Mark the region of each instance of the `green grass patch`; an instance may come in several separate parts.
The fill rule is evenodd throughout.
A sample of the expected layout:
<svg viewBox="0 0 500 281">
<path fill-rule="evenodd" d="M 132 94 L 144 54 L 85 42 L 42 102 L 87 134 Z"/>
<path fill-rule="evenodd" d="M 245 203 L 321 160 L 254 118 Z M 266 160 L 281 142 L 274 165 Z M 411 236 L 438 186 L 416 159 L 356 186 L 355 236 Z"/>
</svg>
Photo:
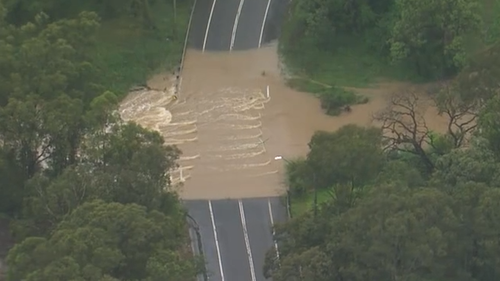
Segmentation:
<svg viewBox="0 0 500 281">
<path fill-rule="evenodd" d="M 98 41 L 92 55 L 96 65 L 102 72 L 101 83 L 119 96 L 124 96 L 132 85 L 145 82 L 149 76 L 155 72 L 175 69 L 181 59 L 185 36 L 191 11 L 192 1 L 180 1 L 177 10 L 177 20 L 174 22 L 174 12 L 171 4 L 167 1 L 157 1 L 151 8 L 152 17 L 157 26 L 157 30 L 147 30 L 129 18 L 123 18 L 111 21 L 104 21 L 98 33 Z"/>
<path fill-rule="evenodd" d="M 306 213 L 312 211 L 314 207 L 314 193 L 315 192 L 311 191 L 301 196 L 296 196 L 291 198 L 291 212 L 293 217 L 296 217 Z M 328 201 L 331 197 L 330 191 L 327 189 L 322 189 L 317 191 L 318 202 L 318 206 Z"/>
<path fill-rule="evenodd" d="M 382 80 L 410 81 L 415 82 L 422 82 L 415 73 L 411 72 L 408 67 L 401 65 L 393 65 L 387 61 L 387 59 L 371 48 L 364 42 L 357 38 L 342 38 L 342 45 L 330 52 L 323 52 L 316 50 L 305 50 L 299 55 L 292 53 L 287 53 L 285 45 L 282 49 L 282 56 L 288 69 L 293 75 L 303 77 L 321 84 L 334 85 L 341 87 L 367 87 Z"/>
</svg>

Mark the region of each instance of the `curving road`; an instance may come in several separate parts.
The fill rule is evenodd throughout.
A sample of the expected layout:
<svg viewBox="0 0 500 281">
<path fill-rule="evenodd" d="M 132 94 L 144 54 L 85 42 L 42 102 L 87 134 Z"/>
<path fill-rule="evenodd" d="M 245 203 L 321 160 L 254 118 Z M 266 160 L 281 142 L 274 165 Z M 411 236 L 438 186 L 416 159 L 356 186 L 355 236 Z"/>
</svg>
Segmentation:
<svg viewBox="0 0 500 281">
<path fill-rule="evenodd" d="M 280 22 L 287 3 L 285 0 L 198 0 L 193 14 L 192 25 L 190 32 L 189 41 L 191 47 L 205 51 L 221 51 L 244 50 L 258 48 L 267 43 L 277 38 Z"/>
<path fill-rule="evenodd" d="M 197 222 L 200 240 L 194 239 L 196 245 L 192 245 L 195 252 L 201 250 L 207 263 L 208 280 L 219 281 L 264 281 L 263 268 L 266 252 L 273 247 L 279 248 L 274 241 L 272 233 L 272 224 L 279 222 L 284 222 L 287 218 L 287 212 L 279 197 L 268 198 L 231 199 L 217 200 L 188 200 L 184 202 L 192 218 Z M 262 46 L 277 38 L 281 18 L 287 4 L 288 0 L 198 0 L 194 9 L 189 39 L 189 47 L 204 51 L 216 51 L 223 52 L 254 49 Z M 191 233 L 192 239 L 197 236 Z M 201 245 L 196 244 L 201 241 Z"/>
</svg>

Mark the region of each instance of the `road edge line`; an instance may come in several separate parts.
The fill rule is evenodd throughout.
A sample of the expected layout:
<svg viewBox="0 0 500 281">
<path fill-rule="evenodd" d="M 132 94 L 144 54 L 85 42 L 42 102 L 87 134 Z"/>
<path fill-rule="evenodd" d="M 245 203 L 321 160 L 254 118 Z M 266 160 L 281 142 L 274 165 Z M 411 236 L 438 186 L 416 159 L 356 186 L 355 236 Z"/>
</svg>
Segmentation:
<svg viewBox="0 0 500 281">
<path fill-rule="evenodd" d="M 183 52 L 182 52 L 180 64 L 178 68 L 178 72 L 176 78 L 176 82 L 175 95 L 178 95 L 180 92 L 182 81 L 182 75 L 184 64 L 189 36 L 194 12 L 197 2 L 197 0 L 194 0 L 191 10 L 190 17 L 189 19 L 187 28 L 184 41 Z"/>
<path fill-rule="evenodd" d="M 268 209 L 270 217 L 270 221 L 271 223 L 274 246 L 276 251 L 276 255 L 278 262 L 280 261 L 280 257 L 278 244 L 275 238 L 276 234 L 275 229 L 274 219 L 273 214 L 271 202 L 270 198 L 268 198 Z"/>
</svg>

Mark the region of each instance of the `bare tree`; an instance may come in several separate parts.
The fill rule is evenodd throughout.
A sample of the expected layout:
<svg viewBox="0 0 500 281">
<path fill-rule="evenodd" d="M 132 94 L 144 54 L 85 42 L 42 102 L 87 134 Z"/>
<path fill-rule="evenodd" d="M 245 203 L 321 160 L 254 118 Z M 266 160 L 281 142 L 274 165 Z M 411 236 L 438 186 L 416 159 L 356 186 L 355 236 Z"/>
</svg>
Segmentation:
<svg viewBox="0 0 500 281">
<path fill-rule="evenodd" d="M 467 140 L 477 127 L 477 119 L 483 102 L 478 98 L 468 99 L 464 99 L 456 85 L 449 83 L 445 83 L 439 92 L 433 98 L 435 105 L 438 110 L 439 115 L 447 117 L 447 134 L 452 142 L 454 148 L 459 148 L 466 144 Z"/>
<path fill-rule="evenodd" d="M 374 115 L 374 121 L 381 123 L 385 146 L 384 150 L 393 150 L 411 153 L 419 156 L 429 171 L 434 170 L 434 164 L 430 159 L 425 151 L 425 147 L 428 145 L 432 146 L 432 140 L 430 136 L 430 131 L 424 118 L 425 111 L 428 107 L 428 102 L 420 97 L 413 89 L 407 89 L 392 96 L 388 105 L 385 109 Z"/>
</svg>

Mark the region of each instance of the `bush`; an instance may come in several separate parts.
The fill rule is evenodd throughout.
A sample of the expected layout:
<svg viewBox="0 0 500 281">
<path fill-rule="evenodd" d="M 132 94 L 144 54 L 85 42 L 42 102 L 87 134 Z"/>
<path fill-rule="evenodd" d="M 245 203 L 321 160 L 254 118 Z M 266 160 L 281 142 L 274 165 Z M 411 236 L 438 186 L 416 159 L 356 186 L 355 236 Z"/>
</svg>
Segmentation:
<svg viewBox="0 0 500 281">
<path fill-rule="evenodd" d="M 356 104 L 365 103 L 369 100 L 365 97 L 361 97 L 350 91 L 337 87 L 332 87 L 330 88 L 326 88 L 319 93 L 318 94 L 321 102 L 321 106 L 325 113 L 329 115 L 335 116 L 339 115 L 344 111 L 350 111 L 350 106 Z"/>
<path fill-rule="evenodd" d="M 340 87 L 327 85 L 316 81 L 295 77 L 287 81 L 287 85 L 290 87 L 300 91 L 312 93 L 318 97 L 321 102 L 321 106 L 325 113 L 332 116 L 336 116 L 340 114 L 344 111 L 350 111 L 350 107 L 351 105 L 368 103 L 369 98 L 358 95 L 352 91 Z"/>
<path fill-rule="evenodd" d="M 308 183 L 307 179 L 309 178 L 310 172 L 310 167 L 307 162 L 305 158 L 297 158 L 287 162 L 286 167 L 286 183 L 293 198 L 294 197 L 301 197 L 308 192 Z"/>
</svg>

